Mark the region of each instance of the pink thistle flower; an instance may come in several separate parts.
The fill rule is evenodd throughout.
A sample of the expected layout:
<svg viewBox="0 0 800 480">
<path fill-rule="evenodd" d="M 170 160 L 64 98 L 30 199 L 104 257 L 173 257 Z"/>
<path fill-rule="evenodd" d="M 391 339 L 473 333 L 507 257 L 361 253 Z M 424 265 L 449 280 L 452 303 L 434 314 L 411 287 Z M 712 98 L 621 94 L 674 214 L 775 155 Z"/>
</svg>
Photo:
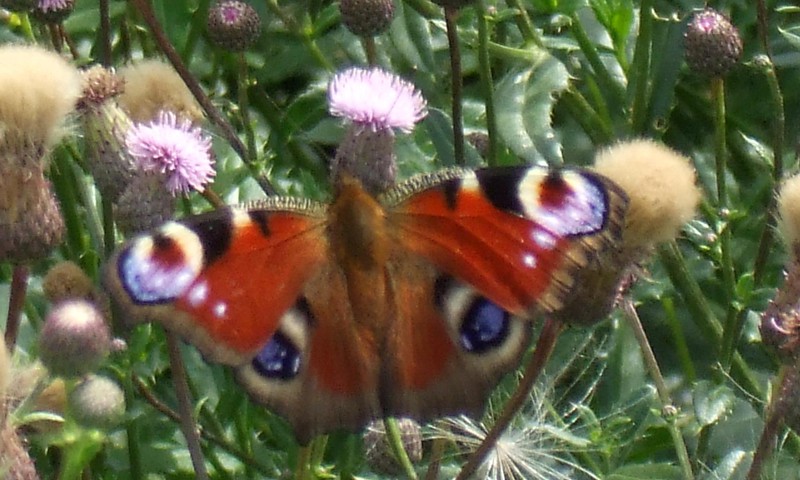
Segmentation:
<svg viewBox="0 0 800 480">
<path fill-rule="evenodd" d="M 43 12 L 56 11 L 71 7 L 74 3 L 74 0 L 39 0 L 38 4 L 38 8 Z"/>
<path fill-rule="evenodd" d="M 330 82 L 328 88 L 328 100 L 330 113 L 335 116 L 343 117 L 355 123 L 369 128 L 374 131 L 390 129 L 397 129 L 404 132 L 410 132 L 418 121 L 427 115 L 426 101 L 413 84 L 393 74 L 378 68 L 367 69 L 354 67 L 337 73 Z"/>
<path fill-rule="evenodd" d="M 193 126 L 189 120 L 178 120 L 173 112 L 161 112 L 156 120 L 147 124 L 139 123 L 131 127 L 126 134 L 125 145 L 129 153 L 135 160 L 143 171 L 160 173 L 166 175 L 166 185 L 171 194 L 187 193 L 192 189 L 200 191 L 215 175 L 211 153 L 211 139 L 203 134 L 199 128 Z"/>
</svg>

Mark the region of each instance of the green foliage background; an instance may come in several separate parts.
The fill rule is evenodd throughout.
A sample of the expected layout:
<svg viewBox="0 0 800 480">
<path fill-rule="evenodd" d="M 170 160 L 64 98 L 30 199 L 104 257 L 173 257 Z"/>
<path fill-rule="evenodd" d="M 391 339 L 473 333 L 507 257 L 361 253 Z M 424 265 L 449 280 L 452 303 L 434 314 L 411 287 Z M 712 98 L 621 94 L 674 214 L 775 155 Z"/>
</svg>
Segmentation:
<svg viewBox="0 0 800 480">
<path fill-rule="evenodd" d="M 592 329 L 571 329 L 561 338 L 531 408 L 523 411 L 511 429 L 521 432 L 535 423 L 548 426 L 550 434 L 537 433 L 523 456 L 569 478 L 646 479 L 684 478 L 667 425 L 677 425 L 687 444 L 695 478 L 744 479 L 764 424 L 764 413 L 778 364 L 759 339 L 758 318 L 779 285 L 788 255 L 777 239 L 765 250 L 763 275 L 752 275 L 763 233 L 774 228 L 766 221 L 777 181 L 774 169 L 778 154 L 786 177 L 795 172 L 800 108 L 800 11 L 788 2 L 766 1 L 766 36 L 760 37 L 756 3 L 746 0 L 717 1 L 712 6 L 729 15 L 744 39 L 743 61 L 725 78 L 729 203 L 723 216 L 715 200 L 714 107 L 709 80 L 689 71 L 683 61 L 683 35 L 688 15 L 704 5 L 698 1 L 621 0 L 477 0 L 458 17 L 464 81 L 464 122 L 467 133 L 487 131 L 487 91 L 492 90 L 497 119 L 495 164 L 535 163 L 588 165 L 598 149 L 622 139 L 652 137 L 691 157 L 706 196 L 697 215 L 676 242 L 655 252 L 630 291 L 670 390 L 677 413 L 665 416 L 632 333 L 618 312 Z M 206 0 L 153 0 L 153 7 L 169 38 L 193 74 L 243 139 L 252 138 L 251 163 L 246 165 L 217 132 L 215 138 L 218 172 L 213 189 L 231 204 L 264 196 L 253 175 L 265 174 L 281 194 L 328 198 L 327 163 L 344 131 L 341 122 L 327 114 L 325 87 L 335 70 L 367 62 L 361 41 L 341 26 L 337 3 L 317 0 L 252 0 L 265 26 L 257 45 L 244 54 L 247 81 L 243 83 L 237 56 L 211 47 L 205 35 Z M 147 325 L 115 332 L 127 340 L 128 350 L 114 355 L 102 370 L 125 386 L 128 401 L 126 423 L 111 433 L 30 434 L 30 451 L 43 478 L 54 478 L 70 457 L 93 478 L 194 478 L 179 423 L 154 407 L 155 400 L 174 410 L 175 399 L 162 331 Z M 205 364 L 193 348 L 183 349 L 209 469 L 213 478 L 288 478 L 305 461 L 313 478 L 380 478 L 366 465 L 360 436 L 337 434 L 302 451 L 284 422 L 248 400 L 225 369 Z M 449 53 L 442 10 L 426 0 L 396 0 L 396 16 L 388 32 L 376 38 L 379 64 L 416 83 L 429 103 L 430 113 L 412 134 L 398 137 L 397 152 L 402 176 L 453 164 Z M 101 204 L 84 169 L 82 138 L 75 134 L 54 152 L 50 173 L 68 222 L 68 240 L 52 257 L 34 266 L 16 360 L 23 363 L 36 359 L 36 334 L 48 307 L 41 294 L 41 275 L 60 258 L 73 259 L 96 277 L 106 252 L 88 226 L 102 217 Z M 133 2 L 111 1 L 112 65 L 161 54 Z M 72 44 L 76 64 L 88 65 L 101 59 L 98 1 L 78 0 L 75 12 L 62 25 Z M 777 453 L 766 469 L 767 478 L 800 478 L 800 443 L 795 435 L 779 432 Z M 0 43 L 27 41 L 50 45 L 50 32 L 35 23 L 29 32 L 18 16 L 2 16 Z M 724 358 L 721 331 L 730 312 L 744 321 L 732 363 Z M 721 280 L 723 232 L 729 232 L 737 284 L 732 298 Z M 453 476 L 465 459 L 452 444 L 443 459 L 442 478 Z M 183 201 L 178 215 L 210 209 L 200 196 Z M 0 265 L 0 302 L 7 301 L 12 266 Z M 515 385 L 512 377 L 497 391 L 491 407 L 495 411 Z M 470 145 L 465 158 L 470 166 L 487 163 Z M 241 116 L 240 88 L 247 88 L 249 122 Z M 766 54 L 764 41 L 768 42 L 772 65 L 753 62 L 755 56 Z M 492 81 L 481 68 L 480 55 L 488 55 Z M 769 85 L 770 71 L 775 72 L 780 91 Z M 424 475 L 428 455 L 417 468 Z M 136 389 L 131 374 L 142 381 Z"/>
</svg>

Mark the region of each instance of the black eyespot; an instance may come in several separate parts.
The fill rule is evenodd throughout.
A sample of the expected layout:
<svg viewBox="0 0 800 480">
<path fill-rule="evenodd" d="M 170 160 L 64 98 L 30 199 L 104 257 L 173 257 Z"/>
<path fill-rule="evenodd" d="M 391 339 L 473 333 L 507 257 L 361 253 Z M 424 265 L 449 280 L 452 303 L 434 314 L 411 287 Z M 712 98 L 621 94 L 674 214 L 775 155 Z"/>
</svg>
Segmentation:
<svg viewBox="0 0 800 480">
<path fill-rule="evenodd" d="M 501 346 L 508 336 L 509 332 L 510 314 L 487 299 L 479 297 L 474 300 L 465 314 L 460 329 L 460 340 L 463 347 L 469 352 L 480 354 Z"/>
<path fill-rule="evenodd" d="M 253 368 L 260 374 L 265 377 L 273 379 L 286 380 L 290 380 L 298 374 L 300 367 L 300 352 L 290 340 L 285 335 L 280 332 L 276 332 L 267 344 L 257 355 L 252 361 Z"/>
</svg>

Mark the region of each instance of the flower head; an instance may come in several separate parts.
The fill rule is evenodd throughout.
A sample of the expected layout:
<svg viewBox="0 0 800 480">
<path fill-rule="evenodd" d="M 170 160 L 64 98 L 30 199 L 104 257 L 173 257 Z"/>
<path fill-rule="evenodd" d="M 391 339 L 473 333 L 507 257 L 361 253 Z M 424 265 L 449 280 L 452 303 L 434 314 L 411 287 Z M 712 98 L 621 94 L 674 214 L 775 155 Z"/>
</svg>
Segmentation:
<svg viewBox="0 0 800 480">
<path fill-rule="evenodd" d="M 187 120 L 178 120 L 173 112 L 162 112 L 156 120 L 147 124 L 136 124 L 128 130 L 125 141 L 128 152 L 138 163 L 141 169 L 147 172 L 157 172 L 166 175 L 166 186 L 172 194 L 186 193 L 193 189 L 200 190 L 215 176 L 210 150 L 211 146 L 211 139 L 203 134 L 199 128 L 195 127 Z"/>
<path fill-rule="evenodd" d="M 70 7 L 72 5 L 74 5 L 74 0 L 39 0 L 38 5 L 39 9 L 45 12 L 59 10 Z"/>
<path fill-rule="evenodd" d="M 737 28 L 732 24 L 728 18 L 712 8 L 708 8 L 695 13 L 688 24 L 685 35 L 686 60 L 691 69 L 698 73 L 711 77 L 724 76 L 740 59 L 743 49 L 742 39 Z"/>
<path fill-rule="evenodd" d="M 426 102 L 414 85 L 395 75 L 378 68 L 367 69 L 361 68 L 350 68 L 335 75 L 329 84 L 328 91 L 329 110 L 332 115 L 344 117 L 353 122 L 369 128 L 374 131 L 394 128 L 406 132 L 411 131 L 416 123 L 427 115 Z"/>
</svg>

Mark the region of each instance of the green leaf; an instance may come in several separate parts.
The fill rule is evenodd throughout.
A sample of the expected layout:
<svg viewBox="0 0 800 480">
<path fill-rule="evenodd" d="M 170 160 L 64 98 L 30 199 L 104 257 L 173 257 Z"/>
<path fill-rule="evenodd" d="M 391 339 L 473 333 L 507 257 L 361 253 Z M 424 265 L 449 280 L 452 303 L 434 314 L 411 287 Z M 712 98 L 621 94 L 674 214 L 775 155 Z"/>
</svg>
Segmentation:
<svg viewBox="0 0 800 480">
<path fill-rule="evenodd" d="M 556 95 L 568 87 L 568 72 L 562 63 L 545 51 L 536 49 L 532 53 L 532 64 L 514 69 L 504 76 L 498 83 L 495 96 L 496 100 L 497 121 L 501 138 L 515 154 L 530 162 L 562 163 L 561 146 L 552 127 L 552 111 Z"/>
<path fill-rule="evenodd" d="M 743 450 L 733 450 L 727 454 L 715 469 L 702 478 L 709 480 L 726 480 L 734 478 L 743 478 L 749 463 L 749 456 Z"/>
<path fill-rule="evenodd" d="M 640 479 L 655 480 L 676 480 L 682 478 L 682 473 L 679 467 L 670 464 L 663 463 L 659 464 L 633 465 L 627 465 L 620 468 L 606 478 L 608 480 L 636 480 Z"/>
<path fill-rule="evenodd" d="M 605 27 L 612 39 L 616 51 L 621 52 L 624 50 L 626 38 L 629 36 L 633 22 L 634 8 L 632 0 L 591 0 L 589 3 L 595 14 L 599 22 Z"/>
<path fill-rule="evenodd" d="M 698 423 L 702 426 L 707 426 L 718 422 L 731 408 L 735 397 L 730 387 L 723 385 L 715 385 L 709 381 L 701 381 L 696 384 L 693 393 L 693 401 L 695 413 Z"/>
</svg>

